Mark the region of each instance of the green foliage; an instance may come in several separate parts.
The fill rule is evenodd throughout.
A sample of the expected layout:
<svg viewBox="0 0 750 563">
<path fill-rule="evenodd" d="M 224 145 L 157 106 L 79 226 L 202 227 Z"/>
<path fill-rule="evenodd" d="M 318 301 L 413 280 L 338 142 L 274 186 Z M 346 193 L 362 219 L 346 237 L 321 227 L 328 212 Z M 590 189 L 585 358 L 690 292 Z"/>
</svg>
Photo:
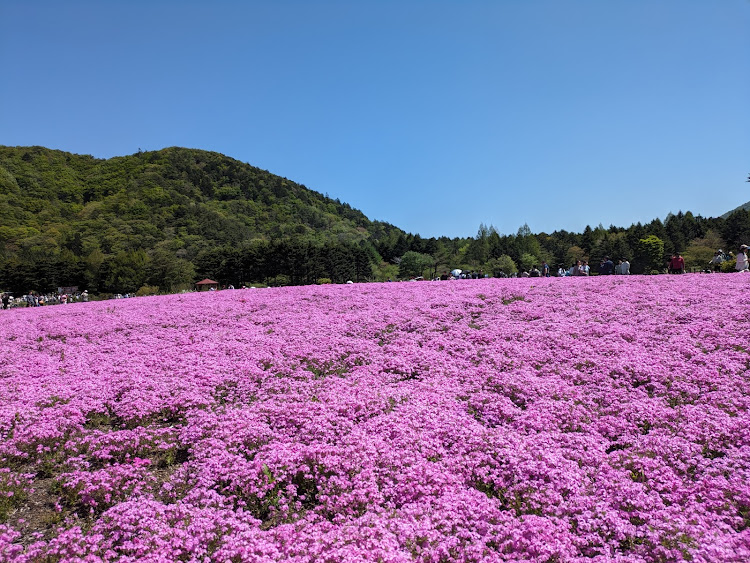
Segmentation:
<svg viewBox="0 0 750 563">
<path fill-rule="evenodd" d="M 23 504 L 27 497 L 26 489 L 24 485 L 28 483 L 28 479 L 11 472 L 9 468 L 0 467 L 0 524 L 6 522 L 8 517 L 12 511 Z"/>
<path fill-rule="evenodd" d="M 390 264 L 383 262 L 375 267 L 374 279 L 377 281 L 384 282 L 388 280 L 394 280 L 398 278 L 398 274 L 399 266 L 395 264 Z"/>
<path fill-rule="evenodd" d="M 660 271 L 664 269 L 664 244 L 662 240 L 652 234 L 638 241 L 637 253 L 639 261 L 642 264 L 645 271 L 650 271 L 655 270 Z"/>
<path fill-rule="evenodd" d="M 519 265 L 522 270 L 526 271 L 531 270 L 533 266 L 537 265 L 537 267 L 540 263 L 539 259 L 535 255 L 525 252 L 520 255 L 519 260 Z"/>
<path fill-rule="evenodd" d="M 497 258 L 492 259 L 486 263 L 483 269 L 494 277 L 500 277 L 502 274 L 509 275 L 519 270 L 512 258 L 505 253 Z"/>
<path fill-rule="evenodd" d="M 704 270 L 712 267 L 709 263 L 715 255 L 715 252 L 723 246 L 723 242 L 718 233 L 713 230 L 708 230 L 704 237 L 696 238 L 691 241 L 683 254 L 687 271 L 700 270 Z"/>
<path fill-rule="evenodd" d="M 137 289 L 136 296 L 142 296 L 159 295 L 160 291 L 158 286 L 151 286 L 145 285 Z"/>
<path fill-rule="evenodd" d="M 734 256 L 729 260 L 723 262 L 721 266 L 721 272 L 725 273 L 729 273 L 736 272 L 736 259 Z"/>
<path fill-rule="evenodd" d="M 434 264 L 434 260 L 432 256 L 412 251 L 408 251 L 403 256 L 399 264 L 399 277 L 404 279 L 422 276 L 432 268 Z"/>
<path fill-rule="evenodd" d="M 494 226 L 480 225 L 475 237 L 423 239 L 386 223 L 368 220 L 360 211 L 289 180 L 217 153 L 176 147 L 105 160 L 36 147 L 0 147 L 0 288 L 20 294 L 31 289 L 46 292 L 61 286 L 78 286 L 98 294 L 134 292 L 145 286 L 157 286 L 165 293 L 189 287 L 198 279 L 209 276 L 224 285 L 312 284 L 325 277 L 336 283 L 429 275 L 458 267 L 496 273 L 527 269 L 545 259 L 553 267 L 586 258 L 596 265 L 602 256 L 630 260 L 633 274 L 663 269 L 665 253 L 682 251 L 688 268 L 702 267 L 709 249 L 735 250 L 750 241 L 750 212 L 740 208 L 723 218 L 707 219 L 683 212 L 626 228 L 589 226 L 581 233 L 560 232 L 534 234 L 525 223 L 513 234 L 501 235 Z M 398 264 L 409 252 L 431 257 L 420 264 L 408 256 L 402 268 Z M 651 242 L 651 236 L 662 242 L 661 257 Z"/>
<path fill-rule="evenodd" d="M 471 240 L 467 249 L 465 257 L 466 262 L 472 265 L 477 265 L 485 263 L 489 259 L 490 244 L 490 229 L 482 223 L 479 228 L 477 237 Z"/>
<path fill-rule="evenodd" d="M 371 279 L 374 265 L 382 261 L 375 247 L 393 241 L 409 245 L 415 238 L 386 223 L 369 221 L 361 212 L 281 177 L 213 152 L 173 148 L 104 160 L 36 147 L 0 147 L 0 287 L 19 293 L 30 290 L 50 291 L 59 286 L 77 285 L 93 292 L 126 293 L 148 284 L 169 292 L 191 284 L 209 272 L 223 283 L 262 281 L 284 275 L 289 283 L 312 283 L 319 277 L 330 277 L 335 281 Z M 274 261 L 280 257 L 279 243 L 290 253 L 279 268 Z M 321 271 L 312 272 L 307 260 L 317 258 Z M 308 257 L 309 249 L 325 249 L 322 256 Z"/>
<path fill-rule="evenodd" d="M 565 259 L 562 263 L 566 269 L 571 265 L 576 263 L 579 260 L 588 260 L 588 254 L 586 254 L 582 248 L 576 245 L 574 245 L 569 247 L 565 254 Z"/>
<path fill-rule="evenodd" d="M 724 250 L 732 250 L 736 252 L 739 248 L 741 244 L 749 244 L 750 236 L 750 211 L 742 209 L 738 209 L 730 214 L 724 222 L 721 233 L 729 248 Z"/>
</svg>

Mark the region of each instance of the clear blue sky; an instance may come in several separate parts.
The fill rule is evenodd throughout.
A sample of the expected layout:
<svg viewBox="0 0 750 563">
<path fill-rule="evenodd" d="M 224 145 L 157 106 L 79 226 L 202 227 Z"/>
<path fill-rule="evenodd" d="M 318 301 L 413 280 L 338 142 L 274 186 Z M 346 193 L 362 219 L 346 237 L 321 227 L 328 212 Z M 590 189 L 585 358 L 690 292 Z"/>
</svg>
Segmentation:
<svg viewBox="0 0 750 563">
<path fill-rule="evenodd" d="M 481 221 L 509 234 L 526 222 L 534 232 L 559 230 L 580 231 L 588 224 L 628 226 L 681 210 L 714 217 L 750 200 L 750 35 L 750 0 L 542 0 L 160 1 L 0 1 L 0 145 L 37 145 L 104 158 L 175 146 L 214 150 L 280 175 L 351 204 L 371 218 L 387 221 L 422 236 L 474 236 Z"/>
</svg>

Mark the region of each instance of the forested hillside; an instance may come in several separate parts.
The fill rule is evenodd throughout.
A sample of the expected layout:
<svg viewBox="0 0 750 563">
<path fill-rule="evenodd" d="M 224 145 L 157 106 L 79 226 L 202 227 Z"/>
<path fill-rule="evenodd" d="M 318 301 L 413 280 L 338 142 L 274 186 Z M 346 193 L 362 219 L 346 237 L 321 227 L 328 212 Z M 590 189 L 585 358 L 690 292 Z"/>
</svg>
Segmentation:
<svg viewBox="0 0 750 563">
<path fill-rule="evenodd" d="M 302 250 L 317 253 L 317 277 L 366 279 L 372 275 L 370 265 L 380 262 L 373 244 L 398 237 L 404 233 L 389 224 L 369 220 L 363 213 L 291 181 L 217 153 L 179 148 L 172 148 L 104 160 L 36 147 L 0 147 L 0 286 L 19 292 L 32 288 L 44 291 L 62 285 L 78 285 L 94 291 L 129 292 L 148 284 L 167 290 L 194 283 L 196 276 L 212 276 L 237 281 L 269 281 L 281 275 L 289 255 Z M 316 280 L 292 276 L 288 281 L 299 283 Z M 359 271 L 348 267 L 361 261 Z"/>
<path fill-rule="evenodd" d="M 274 285 L 381 280 L 421 276 L 433 277 L 453 268 L 480 270 L 492 276 L 526 270 L 545 261 L 555 270 L 579 259 L 590 261 L 593 271 L 604 256 L 631 261 L 632 273 L 663 272 L 670 253 L 683 253 L 688 269 L 703 269 L 719 247 L 728 252 L 750 242 L 750 211 L 740 208 L 721 218 L 705 218 L 687 211 L 628 227 L 587 226 L 581 234 L 564 231 L 533 233 L 525 224 L 512 234 L 502 234 L 493 226 L 480 225 L 476 237 L 426 239 L 383 222 L 369 220 L 361 211 L 284 178 L 217 153 L 181 148 L 171 148 L 104 160 L 37 147 L 0 147 L 0 290 L 49 292 L 60 286 L 75 286 L 93 293 L 169 292 L 192 287 L 196 280 L 209 277 L 227 285 L 258 283 Z"/>
</svg>

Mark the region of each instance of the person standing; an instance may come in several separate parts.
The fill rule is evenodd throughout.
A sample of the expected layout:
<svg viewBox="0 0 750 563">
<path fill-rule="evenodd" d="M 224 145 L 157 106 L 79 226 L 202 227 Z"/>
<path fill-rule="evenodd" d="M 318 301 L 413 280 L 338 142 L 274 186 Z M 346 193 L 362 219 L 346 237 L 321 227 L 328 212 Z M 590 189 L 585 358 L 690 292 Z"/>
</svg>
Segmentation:
<svg viewBox="0 0 750 563">
<path fill-rule="evenodd" d="M 748 271 L 749 267 L 749 264 L 747 252 L 748 246 L 744 244 L 740 246 L 740 250 L 738 254 L 736 260 L 736 270 L 741 272 L 744 271 Z"/>
<path fill-rule="evenodd" d="M 719 249 L 709 263 L 713 272 L 719 272 L 721 269 L 721 265 L 724 261 L 723 252 Z"/>
<path fill-rule="evenodd" d="M 614 274 L 614 264 L 611 259 L 607 256 L 605 256 L 602 261 L 600 268 L 600 275 L 610 275 Z"/>
<path fill-rule="evenodd" d="M 675 274 L 680 274 L 684 273 L 685 266 L 683 257 L 677 253 L 672 255 L 669 266 L 670 273 Z"/>
<path fill-rule="evenodd" d="M 621 264 L 620 266 L 621 270 L 621 274 L 625 275 L 629 275 L 630 273 L 630 264 L 628 260 L 624 259 Z"/>
</svg>

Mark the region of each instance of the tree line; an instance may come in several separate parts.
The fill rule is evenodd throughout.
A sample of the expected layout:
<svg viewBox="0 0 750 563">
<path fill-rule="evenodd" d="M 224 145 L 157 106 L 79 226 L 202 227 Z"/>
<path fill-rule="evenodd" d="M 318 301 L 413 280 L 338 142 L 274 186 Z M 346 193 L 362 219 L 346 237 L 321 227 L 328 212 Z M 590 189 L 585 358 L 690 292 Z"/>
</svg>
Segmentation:
<svg viewBox="0 0 750 563">
<path fill-rule="evenodd" d="M 563 231 L 532 233 L 527 224 L 510 234 L 503 234 L 494 226 L 480 225 L 476 236 L 424 238 L 380 221 L 371 221 L 357 209 L 281 177 L 213 152 L 174 148 L 104 160 L 37 147 L 0 147 L 0 289 L 20 294 L 32 290 L 46 292 L 73 285 L 93 293 L 171 292 L 191 288 L 196 281 L 208 276 L 224 285 L 340 283 L 437 276 L 454 268 L 481 270 L 491 276 L 528 269 L 545 261 L 554 268 L 585 258 L 594 266 L 605 256 L 629 260 L 633 274 L 662 271 L 671 252 L 682 253 L 688 269 L 705 267 L 717 249 L 734 250 L 750 240 L 750 211 L 741 207 L 724 218 L 704 218 L 686 211 L 627 227 L 587 226 L 582 233 Z"/>
<path fill-rule="evenodd" d="M 671 214 L 664 220 L 656 219 L 646 224 L 636 223 L 627 228 L 616 227 L 588 226 L 580 234 L 563 230 L 547 233 L 532 233 L 527 225 L 521 226 L 516 233 L 503 235 L 493 226 L 480 225 L 476 236 L 468 239 L 423 239 L 418 236 L 407 235 L 381 241 L 376 246 L 381 255 L 399 263 L 399 277 L 426 276 L 435 277 L 445 270 L 455 268 L 479 270 L 494 276 L 527 270 L 544 262 L 556 269 L 561 266 L 566 269 L 578 260 L 586 260 L 595 267 L 605 258 L 629 260 L 633 274 L 661 273 L 666 270 L 668 259 L 673 254 L 683 255 L 688 271 L 704 270 L 717 251 L 736 252 L 740 245 L 750 240 L 750 209 L 737 209 L 725 218 L 705 218 L 690 212 Z"/>
<path fill-rule="evenodd" d="M 364 282 L 373 280 L 373 265 L 377 259 L 371 247 L 346 242 L 340 243 L 331 242 L 319 243 L 298 239 L 271 241 L 255 241 L 242 247 L 226 246 L 209 248 L 198 254 L 194 262 L 178 257 L 163 249 L 122 251 L 110 256 L 99 253 L 80 258 L 70 251 L 63 252 L 54 260 L 44 257 L 5 260 L 0 266 L 0 287 L 17 295 L 24 294 L 31 289 L 43 293 L 54 292 L 58 287 L 77 286 L 95 294 L 135 293 L 166 293 L 192 289 L 198 278 L 213 278 L 223 284 L 238 287 L 255 283 L 272 286 L 326 283 Z"/>
<path fill-rule="evenodd" d="M 578 259 L 584 259 L 595 265 L 606 256 L 631 261 L 631 272 L 636 274 L 662 272 L 671 253 L 683 254 L 688 269 L 703 269 L 718 249 L 732 250 L 750 239 L 750 211 L 738 210 L 725 219 L 696 217 L 689 212 L 671 215 L 663 222 L 657 218 L 645 225 L 635 224 L 628 228 L 587 227 L 581 234 L 564 231 L 533 234 L 525 224 L 514 234 L 502 235 L 492 226 L 480 225 L 476 236 L 464 238 L 426 238 L 402 232 L 375 240 L 349 241 L 325 241 L 294 237 L 271 240 L 253 240 L 241 244 L 207 245 L 190 259 L 169 244 L 105 253 L 98 249 L 86 254 L 72 241 L 52 256 L 40 249 L 0 260 L 0 288 L 20 294 L 32 289 L 46 293 L 60 286 L 78 286 L 92 293 L 134 293 L 143 288 L 166 293 L 191 288 L 197 279 L 208 277 L 226 285 L 287 285 L 379 281 L 420 276 L 431 278 L 454 268 L 481 270 L 492 277 L 530 269 L 545 261 L 553 268 L 569 266 Z"/>
</svg>

